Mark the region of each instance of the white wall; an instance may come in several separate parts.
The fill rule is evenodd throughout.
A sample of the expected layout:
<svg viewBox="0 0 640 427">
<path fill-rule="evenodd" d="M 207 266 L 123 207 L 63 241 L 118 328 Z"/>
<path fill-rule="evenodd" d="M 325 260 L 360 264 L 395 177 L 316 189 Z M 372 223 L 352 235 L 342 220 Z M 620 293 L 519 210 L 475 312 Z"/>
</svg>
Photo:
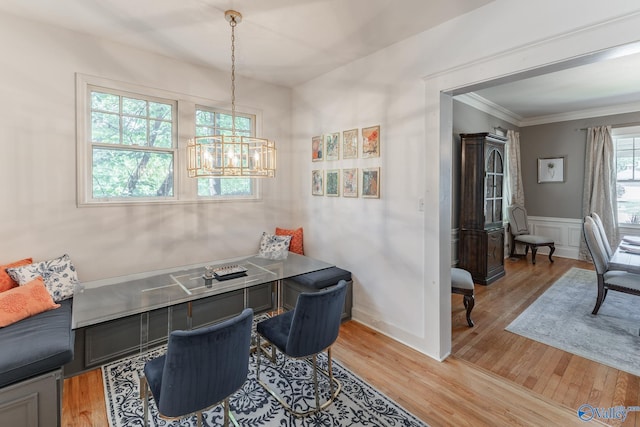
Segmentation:
<svg viewBox="0 0 640 427">
<path fill-rule="evenodd" d="M 437 359 L 445 358 L 450 350 L 450 289 L 449 280 L 451 221 L 450 177 L 451 169 L 451 101 L 440 92 L 467 86 L 635 40 L 639 18 L 628 13 L 638 7 L 627 1 L 608 2 L 571 0 L 559 3 L 549 0 L 535 2 L 498 0 L 480 9 L 362 59 L 295 88 L 293 100 L 293 141 L 297 162 L 295 174 L 302 177 L 293 190 L 301 202 L 300 221 L 305 228 L 305 248 L 308 253 L 349 269 L 355 277 L 355 318 Z M 324 168 L 363 167 L 374 162 L 367 160 L 311 163 L 310 144 L 312 135 L 381 124 L 382 156 L 378 161 L 382 169 L 381 200 L 314 197 L 309 194 L 311 170 L 319 166 Z M 425 198 L 426 213 L 418 212 L 419 198 Z"/>
<path fill-rule="evenodd" d="M 246 79 L 237 80 L 238 111 L 244 105 L 263 111 L 262 134 L 276 140 L 280 158 L 277 179 L 264 181 L 262 202 L 211 203 L 116 207 L 76 207 L 75 76 L 77 72 L 224 102 L 230 99 L 230 77 L 228 73 L 195 66 L 84 35 L 0 14 L 0 119 L 0 154 L 2 161 L 0 172 L 0 198 L 3 206 L 0 212 L 0 263 L 31 256 L 38 261 L 68 253 L 76 265 L 80 279 L 85 281 L 149 270 L 202 262 L 256 252 L 261 231 L 291 226 L 291 189 L 290 114 L 291 90 Z M 178 129 L 183 138 L 190 133 L 190 129 Z"/>
</svg>

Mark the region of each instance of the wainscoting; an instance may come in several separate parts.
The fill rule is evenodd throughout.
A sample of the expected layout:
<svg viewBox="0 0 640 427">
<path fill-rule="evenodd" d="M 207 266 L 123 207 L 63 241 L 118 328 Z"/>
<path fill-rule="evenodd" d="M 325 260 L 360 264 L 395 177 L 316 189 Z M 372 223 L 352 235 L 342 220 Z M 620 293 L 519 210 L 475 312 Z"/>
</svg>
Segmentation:
<svg viewBox="0 0 640 427">
<path fill-rule="evenodd" d="M 582 236 L 582 219 L 543 217 L 529 216 L 528 218 L 531 234 L 542 235 L 552 238 L 554 240 L 556 249 L 553 256 L 556 256 L 573 259 L 578 259 L 579 247 Z M 451 238 L 452 245 L 451 250 L 452 265 L 456 265 L 458 260 L 458 245 L 459 241 L 458 237 L 459 229 L 452 229 Z M 510 250 L 509 246 L 510 242 L 507 229 L 507 225 L 505 222 L 505 257 L 508 257 Z M 541 254 L 548 254 L 549 249 L 545 247 L 540 247 L 538 253 Z"/>
</svg>

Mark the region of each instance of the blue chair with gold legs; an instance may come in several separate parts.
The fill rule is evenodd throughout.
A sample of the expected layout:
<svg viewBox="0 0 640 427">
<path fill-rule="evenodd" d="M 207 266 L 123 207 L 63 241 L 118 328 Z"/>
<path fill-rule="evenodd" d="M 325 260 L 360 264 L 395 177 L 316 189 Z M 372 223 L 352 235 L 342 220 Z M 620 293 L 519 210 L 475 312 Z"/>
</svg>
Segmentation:
<svg viewBox="0 0 640 427">
<path fill-rule="evenodd" d="M 174 331 L 170 334 L 166 354 L 145 363 L 144 376 L 141 380 L 141 396 L 144 400 L 144 426 L 148 425 L 149 390 L 156 403 L 159 414 L 163 417 L 181 417 L 196 413 L 198 426 L 202 426 L 202 411 L 223 402 L 224 425 L 228 426 L 230 418 L 236 427 L 238 425 L 229 410 L 229 396 L 239 389 L 247 379 L 253 311 L 247 308 L 240 315 L 217 324 L 189 331 Z"/>
<path fill-rule="evenodd" d="M 330 405 L 341 391 L 341 383 L 333 377 L 331 347 L 338 336 L 347 287 L 347 283 L 342 279 L 337 285 L 316 293 L 301 293 L 298 298 L 294 309 L 263 321 L 257 324 L 257 381 L 270 393 L 292 414 L 299 417 L 318 412 Z M 287 357 L 306 360 L 311 359 L 313 370 L 313 386 L 315 401 L 315 406 L 308 410 L 298 409 L 289 404 L 266 384 L 261 379 L 261 355 L 266 349 L 260 342 L 263 337 L 271 347 L 270 359 L 275 363 L 276 359 L 276 349 Z M 330 395 L 326 402 L 320 403 L 318 376 L 319 371 L 329 379 Z M 317 355 L 326 350 L 328 355 L 328 368 L 325 372 L 317 366 Z M 288 396 L 291 403 L 300 400 L 293 396 Z"/>
</svg>

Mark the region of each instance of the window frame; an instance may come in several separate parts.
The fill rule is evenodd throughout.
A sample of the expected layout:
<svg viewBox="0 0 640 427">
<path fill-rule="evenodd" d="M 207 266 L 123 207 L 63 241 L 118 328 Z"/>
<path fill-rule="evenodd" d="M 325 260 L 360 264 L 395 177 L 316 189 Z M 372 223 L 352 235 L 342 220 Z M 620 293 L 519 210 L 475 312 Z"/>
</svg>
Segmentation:
<svg viewBox="0 0 640 427">
<path fill-rule="evenodd" d="M 76 203 L 78 207 L 147 205 L 165 204 L 251 202 L 262 200 L 262 189 L 261 180 L 252 178 L 252 194 L 240 196 L 198 196 L 198 179 L 189 178 L 187 172 L 187 158 L 186 153 L 188 140 L 195 135 L 195 117 L 196 107 L 225 114 L 231 114 L 231 104 L 125 82 L 78 73 L 76 73 L 76 169 L 77 173 L 76 194 Z M 92 198 L 92 156 L 93 144 L 89 140 L 91 133 L 91 92 L 94 88 L 108 93 L 121 94 L 145 99 L 175 102 L 176 109 L 172 118 L 173 127 L 172 132 L 175 144 L 171 150 L 174 152 L 173 177 L 173 196 L 164 197 L 124 198 Z M 259 109 L 242 106 L 236 114 L 252 118 L 253 135 L 260 134 L 262 113 Z M 124 146 L 109 144 L 110 148 L 141 149 L 137 146 Z M 149 147 L 155 152 L 158 148 Z M 162 148 L 163 153 L 170 149 Z"/>
<path fill-rule="evenodd" d="M 620 180 L 617 179 L 618 144 L 618 139 L 634 138 L 640 140 L 640 126 L 625 126 L 612 129 L 612 137 L 614 145 L 614 150 L 616 173 L 616 194 L 618 226 L 624 228 L 640 228 L 640 224 L 629 222 L 621 222 L 620 217 L 620 204 L 618 203 L 617 186 L 620 183 L 640 183 L 640 179 Z M 640 150 L 639 148 L 637 158 L 640 162 Z M 633 159 L 636 159 L 635 152 L 635 148 L 633 148 L 634 154 Z"/>
</svg>

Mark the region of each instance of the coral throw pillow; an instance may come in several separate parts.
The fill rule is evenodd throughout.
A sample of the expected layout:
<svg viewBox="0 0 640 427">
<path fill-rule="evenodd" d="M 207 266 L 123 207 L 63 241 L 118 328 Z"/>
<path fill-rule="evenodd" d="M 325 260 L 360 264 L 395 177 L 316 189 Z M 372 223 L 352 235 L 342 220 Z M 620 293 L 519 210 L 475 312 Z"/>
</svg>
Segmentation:
<svg viewBox="0 0 640 427">
<path fill-rule="evenodd" d="M 13 262 L 5 265 L 0 265 L 0 292 L 3 292 L 18 286 L 18 283 L 11 278 L 6 271 L 7 268 L 19 267 L 21 266 L 28 265 L 32 263 L 32 258 L 27 258 L 22 260 Z"/>
<path fill-rule="evenodd" d="M 276 228 L 276 235 L 287 235 L 292 236 L 290 244 L 289 251 L 302 255 L 304 255 L 303 242 L 303 229 L 301 226 L 300 228 L 293 230 L 288 229 Z"/>
<path fill-rule="evenodd" d="M 23 319 L 25 319 L 36 314 L 60 307 L 60 305 L 55 303 L 46 288 L 42 279 L 39 277 L 24 285 L 11 289 L 0 294 L 0 327 L 4 327 Z"/>
</svg>

